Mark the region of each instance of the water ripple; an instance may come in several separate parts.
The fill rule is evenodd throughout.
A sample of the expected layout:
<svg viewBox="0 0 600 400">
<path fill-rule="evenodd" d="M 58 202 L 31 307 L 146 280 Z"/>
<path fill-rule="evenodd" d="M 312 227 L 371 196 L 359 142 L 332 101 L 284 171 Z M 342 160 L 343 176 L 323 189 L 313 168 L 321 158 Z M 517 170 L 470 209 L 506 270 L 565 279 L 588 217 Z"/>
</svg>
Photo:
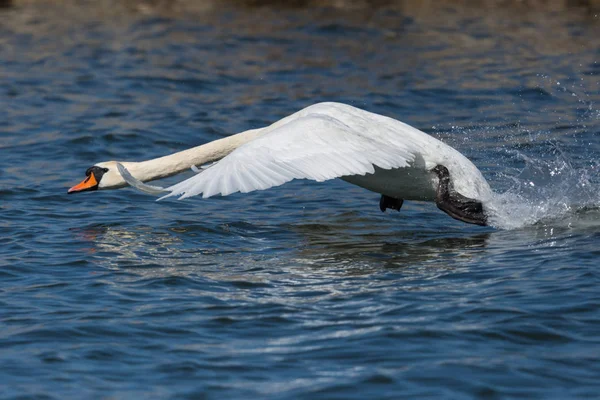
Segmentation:
<svg viewBox="0 0 600 400">
<path fill-rule="evenodd" d="M 598 163 L 600 122 L 598 83 L 600 45 L 596 17 L 581 7 L 481 4 L 463 8 L 453 5 L 397 4 L 318 7 L 251 6 L 239 2 L 111 3 L 26 3 L 0 8 L 0 75 L 0 313 L 1 398 L 333 398 L 474 397 L 589 398 L 598 396 L 600 308 Z M 341 182 L 294 182 L 268 191 L 215 199 L 161 202 L 129 189 L 66 196 L 66 189 L 81 179 L 87 167 L 104 160 L 141 160 L 162 155 L 267 124 L 312 103 L 334 99 L 403 120 L 458 148 L 477 164 L 496 191 L 494 228 L 470 226 L 448 218 L 432 204 L 407 202 L 400 213 L 379 213 L 377 195 Z"/>
</svg>

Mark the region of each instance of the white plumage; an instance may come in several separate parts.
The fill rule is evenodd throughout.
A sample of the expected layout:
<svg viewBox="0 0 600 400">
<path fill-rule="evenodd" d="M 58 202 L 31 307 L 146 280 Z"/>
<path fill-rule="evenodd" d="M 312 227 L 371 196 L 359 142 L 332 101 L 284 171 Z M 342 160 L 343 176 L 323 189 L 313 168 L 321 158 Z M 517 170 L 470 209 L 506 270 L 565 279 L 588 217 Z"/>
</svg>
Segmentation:
<svg viewBox="0 0 600 400">
<path fill-rule="evenodd" d="M 340 178 L 379 193 L 408 200 L 434 200 L 438 177 L 429 171 L 438 164 L 443 164 L 450 170 L 456 190 L 468 197 L 484 200 L 492 196 L 489 186 L 477 168 L 465 157 L 453 148 L 426 134 L 399 121 L 340 103 L 319 103 L 304 109 L 260 130 L 255 130 L 255 137 L 242 144 L 211 167 L 192 177 L 165 189 L 171 193 L 162 198 L 179 195 L 184 198 L 201 194 L 203 197 L 261 190 L 280 185 L 295 179 L 309 179 L 321 182 L 331 179 Z"/>
</svg>

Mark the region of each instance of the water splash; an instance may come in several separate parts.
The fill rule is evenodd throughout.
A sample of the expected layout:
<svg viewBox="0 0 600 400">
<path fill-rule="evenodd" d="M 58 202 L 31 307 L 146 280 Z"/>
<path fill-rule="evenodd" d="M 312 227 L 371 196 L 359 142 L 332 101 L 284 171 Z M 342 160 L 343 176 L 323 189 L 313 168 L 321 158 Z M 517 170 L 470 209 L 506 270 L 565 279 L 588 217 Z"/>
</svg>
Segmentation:
<svg viewBox="0 0 600 400">
<path fill-rule="evenodd" d="M 518 150 L 507 150 L 508 153 L 524 162 L 524 167 L 514 176 L 504 174 L 504 177 L 512 181 L 512 185 L 505 192 L 497 194 L 486 206 L 490 213 L 490 225 L 503 229 L 516 229 L 534 225 L 566 225 L 570 226 L 580 220 L 585 213 L 589 225 L 589 217 L 596 220 L 595 225 L 600 225 L 600 213 L 589 214 L 589 210 L 600 210 L 600 184 L 599 179 L 600 165 L 596 159 L 588 159 L 583 166 L 576 166 L 573 158 L 566 154 L 557 143 L 552 143 L 552 150 L 550 156 L 529 156 Z"/>
</svg>

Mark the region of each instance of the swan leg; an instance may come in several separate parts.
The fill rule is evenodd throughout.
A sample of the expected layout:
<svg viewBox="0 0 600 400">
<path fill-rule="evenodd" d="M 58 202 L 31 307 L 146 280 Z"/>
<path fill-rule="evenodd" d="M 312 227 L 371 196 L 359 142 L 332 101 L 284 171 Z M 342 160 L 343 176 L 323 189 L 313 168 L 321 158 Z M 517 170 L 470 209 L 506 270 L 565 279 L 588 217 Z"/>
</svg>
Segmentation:
<svg viewBox="0 0 600 400">
<path fill-rule="evenodd" d="M 379 206 L 381 211 L 384 212 L 389 208 L 395 210 L 400 211 L 401 208 L 403 204 L 403 199 L 398 199 L 384 195 L 381 195 Z"/>
<path fill-rule="evenodd" d="M 436 197 L 436 204 L 438 208 L 454 218 L 463 222 L 485 226 L 487 225 L 487 218 L 483 211 L 483 207 L 481 202 L 464 196 L 453 190 L 450 181 L 450 177 L 448 169 L 444 166 L 438 165 L 432 171 L 438 175 L 439 181 Z"/>
</svg>

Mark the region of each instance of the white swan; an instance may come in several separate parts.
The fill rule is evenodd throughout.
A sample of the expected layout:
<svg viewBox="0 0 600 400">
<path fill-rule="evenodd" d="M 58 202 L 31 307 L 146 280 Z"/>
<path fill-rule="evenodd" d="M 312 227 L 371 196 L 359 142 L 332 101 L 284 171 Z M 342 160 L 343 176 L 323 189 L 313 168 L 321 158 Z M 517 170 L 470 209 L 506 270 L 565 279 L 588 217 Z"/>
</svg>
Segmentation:
<svg viewBox="0 0 600 400">
<path fill-rule="evenodd" d="M 119 188 L 129 184 L 150 193 L 166 192 L 165 197 L 178 196 L 182 199 L 201 194 L 205 197 L 266 189 L 296 179 L 311 179 L 319 182 L 337 178 L 382 194 L 381 208 L 400 209 L 403 200 L 435 201 L 440 208 L 455 218 L 472 223 L 485 224 L 485 213 L 481 204 L 492 197 L 490 186 L 475 165 L 458 151 L 438 140 L 402 122 L 340 103 L 320 103 L 307 107 L 264 128 L 251 130 L 164 157 L 141 162 L 102 162 L 88 169 L 86 180 L 70 189 L 69 193 L 91 190 Z M 165 189 L 141 183 L 176 174 L 215 161 L 216 163 L 192 177 Z"/>
</svg>

